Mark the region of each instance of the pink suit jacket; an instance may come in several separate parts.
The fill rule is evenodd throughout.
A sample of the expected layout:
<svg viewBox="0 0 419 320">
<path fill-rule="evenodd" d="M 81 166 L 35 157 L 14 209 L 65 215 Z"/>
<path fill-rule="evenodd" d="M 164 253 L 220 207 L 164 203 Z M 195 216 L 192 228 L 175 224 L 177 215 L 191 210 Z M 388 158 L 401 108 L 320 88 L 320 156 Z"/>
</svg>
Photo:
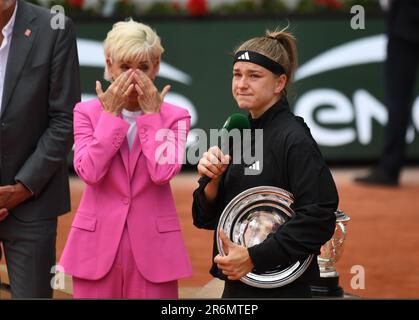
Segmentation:
<svg viewBox="0 0 419 320">
<path fill-rule="evenodd" d="M 97 99 L 77 104 L 74 110 L 74 134 L 75 138 L 74 165 L 77 174 L 86 184 L 80 204 L 72 224 L 70 233 L 60 261 L 65 273 L 84 279 L 96 280 L 105 276 L 113 264 L 124 227 L 127 223 L 133 253 L 138 269 L 147 280 L 158 283 L 191 276 L 192 270 L 187 251 L 182 237 L 180 225 L 170 187 L 170 181 L 180 170 L 183 159 L 187 135 L 190 127 L 190 116 L 186 110 L 166 103 L 162 104 L 160 112 L 155 114 L 141 115 L 136 120 L 138 133 L 130 152 L 126 137 L 129 126 L 125 120 L 103 111 L 100 101 Z"/>
</svg>

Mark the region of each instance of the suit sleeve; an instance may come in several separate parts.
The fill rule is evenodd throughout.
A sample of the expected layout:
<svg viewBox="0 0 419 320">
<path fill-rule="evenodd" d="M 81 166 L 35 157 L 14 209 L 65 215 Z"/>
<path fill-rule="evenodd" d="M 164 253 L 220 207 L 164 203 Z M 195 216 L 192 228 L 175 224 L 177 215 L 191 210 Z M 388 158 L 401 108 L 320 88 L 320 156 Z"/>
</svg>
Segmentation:
<svg viewBox="0 0 419 320">
<path fill-rule="evenodd" d="M 107 112 L 103 111 L 95 127 L 93 128 L 91 120 L 83 108 L 83 103 L 76 106 L 74 113 L 74 134 L 75 138 L 74 153 L 74 167 L 76 172 L 81 179 L 88 184 L 93 185 L 99 182 L 109 170 L 111 160 L 118 151 L 125 140 L 126 135 L 130 125 L 122 119 Z"/>
<path fill-rule="evenodd" d="M 266 240 L 259 245 L 249 248 L 249 253 L 256 268 L 261 271 L 269 269 L 278 265 L 282 265 L 306 259 L 309 254 L 319 254 L 321 246 L 332 237 L 335 227 L 335 213 L 338 203 L 338 194 L 331 174 L 318 149 L 306 142 L 291 145 L 287 152 L 286 166 L 288 185 L 295 198 L 293 209 L 295 213 L 294 217 L 280 228 L 276 233 L 270 234 Z"/>
<path fill-rule="evenodd" d="M 68 154 L 73 144 L 73 108 L 80 99 L 80 89 L 79 66 L 77 53 L 76 38 L 73 24 L 70 19 L 66 19 L 66 29 L 53 31 L 58 33 L 56 37 L 50 67 L 50 74 L 49 79 L 39 79 L 39 81 L 48 81 L 49 85 L 48 109 L 49 123 L 48 127 L 40 138 L 34 151 L 28 158 L 15 176 L 15 181 L 20 181 L 30 189 L 36 196 L 40 193 L 59 167 L 66 163 Z M 39 51 L 43 48 L 37 48 Z"/>
<path fill-rule="evenodd" d="M 187 139 L 187 135 L 190 127 L 190 116 L 186 110 L 182 110 L 180 115 L 173 121 L 164 120 L 163 115 L 160 113 L 140 115 L 137 119 L 137 131 L 146 160 L 147 169 L 153 182 L 160 185 L 169 182 L 181 169 L 184 158 L 185 148 Z"/>
</svg>

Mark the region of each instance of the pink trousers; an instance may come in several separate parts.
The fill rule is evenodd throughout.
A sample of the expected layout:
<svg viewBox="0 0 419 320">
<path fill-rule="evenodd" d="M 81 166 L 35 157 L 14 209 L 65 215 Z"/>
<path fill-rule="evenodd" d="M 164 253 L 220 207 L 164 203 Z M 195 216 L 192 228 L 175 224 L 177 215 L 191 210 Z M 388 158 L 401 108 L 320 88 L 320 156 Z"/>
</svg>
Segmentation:
<svg viewBox="0 0 419 320">
<path fill-rule="evenodd" d="M 111 269 L 107 275 L 98 280 L 89 280 L 73 277 L 73 297 L 77 299 L 136 299 L 140 298 L 159 299 L 178 299 L 178 284 L 177 280 L 161 283 L 153 283 L 145 279 L 138 270 L 132 252 L 127 226 L 125 226 L 116 257 Z"/>
</svg>

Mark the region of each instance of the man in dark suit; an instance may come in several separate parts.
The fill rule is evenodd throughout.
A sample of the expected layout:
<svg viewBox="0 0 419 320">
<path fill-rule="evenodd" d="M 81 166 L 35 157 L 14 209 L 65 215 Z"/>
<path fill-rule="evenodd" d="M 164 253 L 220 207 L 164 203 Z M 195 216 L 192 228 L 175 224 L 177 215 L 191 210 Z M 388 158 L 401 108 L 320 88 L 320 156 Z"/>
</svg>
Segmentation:
<svg viewBox="0 0 419 320">
<path fill-rule="evenodd" d="M 393 0 L 390 4 L 390 10 L 388 14 L 388 34 L 389 40 L 387 50 L 387 58 L 385 66 L 385 100 L 388 110 L 388 123 L 385 129 L 384 144 L 383 152 L 379 163 L 367 176 L 355 178 L 355 181 L 360 183 L 393 186 L 398 186 L 400 174 L 402 168 L 405 160 L 406 138 L 406 131 L 411 119 L 411 115 L 416 77 L 419 66 L 419 0 Z"/>
<path fill-rule="evenodd" d="M 69 19 L 65 19 L 64 29 L 54 29 L 51 20 L 53 16 L 50 11 L 19 0 L 0 0 L 0 84 L 1 111 L 0 109 L 0 239 L 5 255 L 13 298 L 45 298 L 52 297 L 51 278 L 51 268 L 56 264 L 55 249 L 57 222 L 57 216 L 70 211 L 70 204 L 67 157 L 73 142 L 73 107 L 80 99 L 80 83 L 75 31 L 72 23 Z"/>
</svg>

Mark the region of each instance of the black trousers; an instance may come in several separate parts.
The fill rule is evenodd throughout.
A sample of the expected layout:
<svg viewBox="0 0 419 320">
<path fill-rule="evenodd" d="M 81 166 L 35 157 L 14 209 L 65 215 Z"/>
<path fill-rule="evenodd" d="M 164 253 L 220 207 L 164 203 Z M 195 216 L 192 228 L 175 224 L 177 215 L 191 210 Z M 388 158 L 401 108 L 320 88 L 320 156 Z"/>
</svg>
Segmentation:
<svg viewBox="0 0 419 320">
<path fill-rule="evenodd" d="M 406 139 L 406 132 L 411 119 L 413 97 L 419 62 L 419 43 L 415 43 L 395 36 L 390 36 L 387 49 L 387 59 L 385 65 L 385 100 L 388 110 L 388 123 L 385 128 L 383 153 L 381 158 L 380 165 L 388 174 L 395 178 L 398 178 L 405 159 Z"/>
<path fill-rule="evenodd" d="M 291 283 L 285 286 L 276 288 L 268 289 L 254 287 L 246 284 L 240 281 L 234 281 L 226 280 L 224 290 L 221 298 L 312 298 L 311 294 L 310 285 L 303 283 Z"/>
<path fill-rule="evenodd" d="M 53 291 L 51 285 L 51 279 L 55 275 L 51 273 L 51 269 L 56 263 L 56 248 L 57 218 L 27 222 L 21 221 L 11 214 L 4 221 L 0 222 L 0 242 L 2 243 L 7 266 L 10 283 L 12 298 L 52 298 Z M 0 249 L 0 258 L 1 256 L 1 247 Z"/>
</svg>

